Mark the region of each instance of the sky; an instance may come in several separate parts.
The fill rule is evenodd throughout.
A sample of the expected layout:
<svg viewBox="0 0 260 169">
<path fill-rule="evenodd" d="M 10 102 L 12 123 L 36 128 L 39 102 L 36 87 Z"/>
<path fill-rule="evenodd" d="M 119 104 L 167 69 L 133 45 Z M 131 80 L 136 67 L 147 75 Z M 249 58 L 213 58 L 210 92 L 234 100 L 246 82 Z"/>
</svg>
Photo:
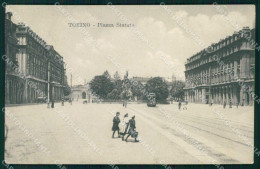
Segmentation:
<svg viewBox="0 0 260 169">
<path fill-rule="evenodd" d="M 13 13 L 12 21 L 15 23 L 23 22 L 28 26 L 50 45 L 53 45 L 55 50 L 62 56 L 67 66 L 67 73 L 69 84 L 72 73 L 72 81 L 73 85 L 81 84 L 83 79 L 89 82 L 94 76 L 102 74 L 107 69 L 112 76 L 117 70 L 122 78 L 127 70 L 130 77 L 136 76 L 149 77 L 159 76 L 169 78 L 174 74 L 179 80 L 184 80 L 185 63 L 188 58 L 210 45 L 234 33 L 239 28 L 246 26 L 253 28 L 255 27 L 255 5 L 168 5 L 162 6 L 158 5 L 126 6 L 128 5 L 112 6 L 105 5 L 99 6 L 95 5 L 89 6 L 69 5 L 71 6 L 57 5 L 8 5 L 7 10 Z M 126 27 L 97 27 L 98 23 L 110 24 L 123 23 L 127 23 L 134 24 L 133 29 Z M 80 29 L 79 27 L 70 27 L 68 23 L 88 23 L 92 26 Z M 179 18 L 178 22 L 175 18 Z"/>
</svg>

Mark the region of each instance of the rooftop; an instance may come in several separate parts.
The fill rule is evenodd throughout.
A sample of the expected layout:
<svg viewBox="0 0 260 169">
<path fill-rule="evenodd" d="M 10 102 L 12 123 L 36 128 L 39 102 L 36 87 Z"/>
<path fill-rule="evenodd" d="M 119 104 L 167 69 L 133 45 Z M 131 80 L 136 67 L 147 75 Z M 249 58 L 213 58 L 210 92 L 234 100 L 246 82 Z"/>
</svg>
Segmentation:
<svg viewBox="0 0 260 169">
<path fill-rule="evenodd" d="M 219 42 L 215 43 L 213 43 L 208 47 L 198 52 L 189 58 L 188 58 L 186 63 L 188 63 L 192 61 L 194 60 L 192 59 L 196 60 L 200 58 L 202 54 L 210 50 L 211 51 L 215 49 L 213 48 L 221 44 L 222 44 L 236 36 L 242 35 L 242 37 L 244 33 L 247 32 L 251 31 L 255 29 L 251 29 L 250 31 L 250 28 L 248 27 L 243 27 L 243 29 L 238 32 L 235 31 L 231 36 L 227 36 L 223 39 L 220 39 Z"/>
</svg>

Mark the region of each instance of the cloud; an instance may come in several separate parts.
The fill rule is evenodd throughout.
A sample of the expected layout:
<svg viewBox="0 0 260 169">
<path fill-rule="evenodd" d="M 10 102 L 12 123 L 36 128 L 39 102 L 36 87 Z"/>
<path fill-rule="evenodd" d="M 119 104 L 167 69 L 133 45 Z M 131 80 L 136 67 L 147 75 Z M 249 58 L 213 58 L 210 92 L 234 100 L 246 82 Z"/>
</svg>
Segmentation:
<svg viewBox="0 0 260 169">
<path fill-rule="evenodd" d="M 45 6 L 34 8 L 34 6 L 12 6 L 29 26 L 47 42 L 51 42 L 55 49 L 63 56 L 66 63 L 75 70 L 84 79 L 91 80 L 95 75 L 102 74 L 106 69 L 112 74 L 118 70 L 118 66 L 122 67 L 122 70 L 129 70 L 129 76 L 156 76 L 171 77 L 173 73 L 183 79 L 185 69 L 184 65 L 187 58 L 202 50 L 203 46 L 199 45 L 187 31 L 173 19 L 167 13 L 164 9 L 159 6 L 146 6 L 138 7 L 116 6 L 127 18 L 133 22 L 140 35 L 128 28 L 84 28 L 92 37 L 87 37 L 77 28 L 68 27 L 68 18 L 58 11 L 55 7 Z M 167 6 L 174 12 L 176 16 L 181 18 L 190 31 L 207 45 L 215 43 L 236 31 L 230 21 L 233 21 L 241 27 L 247 26 L 254 27 L 255 13 L 252 7 L 236 6 L 226 6 L 227 15 L 223 15 L 211 6 L 193 6 L 191 11 L 191 6 Z M 109 8 L 105 6 L 67 6 L 63 7 L 78 20 L 81 22 L 97 23 L 95 22 L 112 23 L 121 22 L 120 18 Z M 147 45 L 146 40 L 153 45 L 152 49 Z M 99 49 L 94 45 L 99 43 Z M 114 59 L 112 60 L 106 56 L 110 56 Z M 125 72 L 121 72 L 121 78 Z M 78 84 L 75 80 L 72 84 Z M 38 21 L 41 17 L 41 22 Z"/>
</svg>

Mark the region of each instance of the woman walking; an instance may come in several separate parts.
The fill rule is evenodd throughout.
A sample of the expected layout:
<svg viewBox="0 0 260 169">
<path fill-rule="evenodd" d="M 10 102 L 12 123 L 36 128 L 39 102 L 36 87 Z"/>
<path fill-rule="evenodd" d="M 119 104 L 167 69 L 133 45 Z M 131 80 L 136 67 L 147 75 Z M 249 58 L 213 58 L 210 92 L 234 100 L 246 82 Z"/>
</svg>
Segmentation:
<svg viewBox="0 0 260 169">
<path fill-rule="evenodd" d="M 123 120 L 122 121 L 122 134 L 121 132 L 122 136 L 122 140 L 124 141 L 124 137 L 127 131 L 129 122 L 128 114 L 127 112 L 124 116 Z"/>
</svg>

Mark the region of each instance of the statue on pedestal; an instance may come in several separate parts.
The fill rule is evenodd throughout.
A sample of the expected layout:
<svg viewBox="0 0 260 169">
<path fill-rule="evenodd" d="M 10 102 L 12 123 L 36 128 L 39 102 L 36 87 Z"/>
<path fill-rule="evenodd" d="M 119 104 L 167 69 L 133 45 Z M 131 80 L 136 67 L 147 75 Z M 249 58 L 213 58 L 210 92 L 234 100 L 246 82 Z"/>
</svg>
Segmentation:
<svg viewBox="0 0 260 169">
<path fill-rule="evenodd" d="M 124 76 L 122 87 L 123 90 L 121 94 L 123 102 L 123 106 L 126 107 L 127 103 L 127 101 L 131 96 L 132 95 L 131 88 L 130 80 L 128 78 L 128 70 Z"/>
</svg>

